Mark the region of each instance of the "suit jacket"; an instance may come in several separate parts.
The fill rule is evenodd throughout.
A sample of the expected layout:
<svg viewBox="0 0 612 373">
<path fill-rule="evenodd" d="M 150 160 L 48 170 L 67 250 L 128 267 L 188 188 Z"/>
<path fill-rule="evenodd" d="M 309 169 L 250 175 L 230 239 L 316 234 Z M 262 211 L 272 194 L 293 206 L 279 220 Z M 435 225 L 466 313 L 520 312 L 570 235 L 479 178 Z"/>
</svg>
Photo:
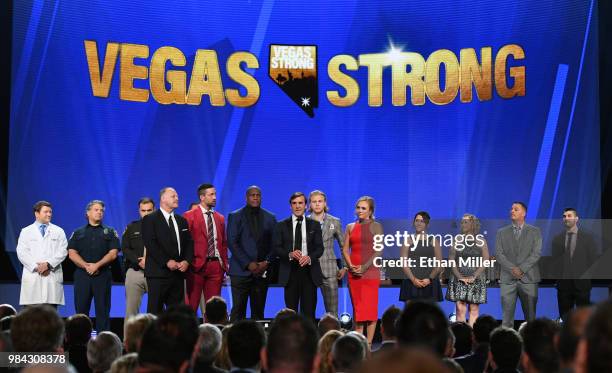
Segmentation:
<svg viewBox="0 0 612 373">
<path fill-rule="evenodd" d="M 598 256 L 598 252 L 596 243 L 592 235 L 588 232 L 582 229 L 578 229 L 575 240 L 575 248 L 574 255 L 571 256 L 569 250 L 565 249 L 566 232 L 564 231 L 554 237 L 552 243 L 552 253 L 554 266 L 558 279 L 580 279 L 596 261 Z M 588 274 L 584 277 L 588 279 Z"/>
<path fill-rule="evenodd" d="M 191 264 L 193 260 L 193 242 L 188 227 L 187 221 L 175 212 L 174 217 L 179 233 L 181 250 L 180 255 L 176 246 L 175 248 L 170 239 L 170 234 L 176 234 L 170 228 L 162 212 L 158 210 L 142 218 L 141 229 L 146 251 L 145 272 L 145 277 L 159 277 L 164 278 L 169 277 L 176 271 L 170 271 L 167 267 L 167 262 L 172 259 L 176 261 L 186 261 Z"/>
<path fill-rule="evenodd" d="M 247 277 L 253 274 L 246 269 L 249 263 L 265 260 L 271 263 L 276 256 L 272 249 L 272 236 L 277 222 L 274 214 L 262 208 L 260 209 L 261 219 L 260 223 L 261 237 L 255 238 L 251 232 L 247 215 L 248 211 L 246 207 L 244 207 L 232 212 L 228 216 L 228 224 L 227 229 L 228 247 L 231 253 L 229 275 Z M 258 254 L 266 254 L 264 258 L 258 257 Z"/>
<path fill-rule="evenodd" d="M 487 343 L 485 344 L 480 344 L 475 348 L 474 352 L 468 355 L 453 359 L 462 367 L 465 373 L 483 373 L 488 357 L 489 348 L 489 344 Z"/>
<path fill-rule="evenodd" d="M 394 349 L 397 348 L 397 342 L 395 341 L 385 341 L 380 345 L 378 349 L 372 351 L 372 355 L 373 357 L 378 355 L 386 351 L 389 351 Z"/>
<path fill-rule="evenodd" d="M 513 226 L 509 225 L 499 229 L 496 236 L 495 257 L 501 268 L 500 279 L 500 283 L 510 283 L 515 279 L 511 272 L 512 267 L 519 267 L 524 274 L 520 281 L 524 283 L 538 283 L 541 279 L 538 263 L 541 255 L 542 239 L 541 233 L 539 228 L 525 223 L 518 241 L 514 237 Z"/>
<path fill-rule="evenodd" d="M 187 221 L 194 243 L 194 260 L 191 268 L 196 271 L 200 270 L 206 262 L 208 245 L 208 234 L 204 216 L 200 207 L 195 209 L 185 212 L 184 216 Z M 228 252 L 227 241 L 225 231 L 225 220 L 224 216 L 216 211 L 213 211 L 213 219 L 215 224 L 217 239 L 217 249 L 219 253 L 223 270 L 226 272 L 228 271 Z"/>
<path fill-rule="evenodd" d="M 279 269 L 279 284 L 284 286 L 288 283 L 291 270 L 291 264 L 289 260 L 289 253 L 294 250 L 293 243 L 293 231 L 292 216 L 276 224 L 273 237 L 273 247 L 274 251 L 279 257 L 280 266 Z M 321 226 L 318 222 L 306 217 L 305 220 L 306 225 L 307 245 L 308 255 L 311 259 L 310 272 L 313 283 L 317 286 L 321 285 L 323 281 L 319 260 L 324 250 L 322 240 Z"/>
<path fill-rule="evenodd" d="M 322 238 L 324 247 L 324 251 L 322 255 L 319 259 L 322 272 L 325 278 L 335 278 L 339 269 L 336 255 L 334 249 L 334 241 L 337 241 L 340 247 L 342 247 L 344 240 L 344 235 L 341 223 L 339 219 L 327 213 L 321 225 L 322 233 Z M 344 259 L 341 257 L 342 266 L 344 266 Z"/>
</svg>

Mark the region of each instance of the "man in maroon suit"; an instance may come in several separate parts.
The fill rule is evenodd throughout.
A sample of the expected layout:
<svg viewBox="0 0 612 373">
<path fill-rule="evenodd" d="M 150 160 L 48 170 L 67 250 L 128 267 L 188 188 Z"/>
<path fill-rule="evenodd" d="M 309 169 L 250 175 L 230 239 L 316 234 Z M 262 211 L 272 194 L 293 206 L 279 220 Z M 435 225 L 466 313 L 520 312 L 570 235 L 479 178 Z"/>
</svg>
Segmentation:
<svg viewBox="0 0 612 373">
<path fill-rule="evenodd" d="M 225 220 L 223 215 L 213 210 L 216 204 L 216 188 L 211 184 L 202 184 L 198 188 L 200 203 L 198 207 L 186 212 L 184 216 L 187 221 L 194 243 L 194 255 L 192 263 L 187 273 L 186 280 L 188 304 L 196 311 L 200 303 L 202 291 L 206 302 L 213 296 L 219 296 L 224 275 L 228 270 L 228 264 L 227 243 L 225 231 Z"/>
</svg>

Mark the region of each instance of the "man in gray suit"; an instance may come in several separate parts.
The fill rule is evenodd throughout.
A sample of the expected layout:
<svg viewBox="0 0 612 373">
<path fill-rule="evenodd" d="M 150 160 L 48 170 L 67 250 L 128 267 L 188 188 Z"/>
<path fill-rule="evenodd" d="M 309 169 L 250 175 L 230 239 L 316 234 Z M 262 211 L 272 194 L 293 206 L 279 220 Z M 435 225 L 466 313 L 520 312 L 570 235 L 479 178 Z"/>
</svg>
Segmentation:
<svg viewBox="0 0 612 373">
<path fill-rule="evenodd" d="M 338 317 L 338 280 L 342 279 L 347 270 L 342 259 L 342 265 L 339 269 L 337 259 L 334 250 L 334 239 L 342 247 L 344 239 L 341 223 L 339 219 L 329 214 L 329 210 L 325 193 L 319 190 L 315 190 L 310 193 L 309 198 L 310 202 L 309 209 L 311 213 L 310 217 L 321 224 L 322 234 L 324 249 L 323 255 L 319 259 L 320 264 L 323 276 L 323 282 L 321 289 L 323 295 L 326 312 Z"/>
<path fill-rule="evenodd" d="M 517 296 L 520 298 L 521 304 L 526 321 L 534 320 L 536 316 L 536 307 L 538 295 L 538 284 L 540 277 L 538 262 L 541 255 L 542 239 L 540 229 L 534 226 L 525 223 L 525 218 L 527 211 L 527 206 L 522 202 L 513 202 L 510 212 L 512 224 L 499 229 L 496 236 L 496 258 L 501 267 L 500 282 L 500 287 L 503 315 L 503 326 L 514 327 L 514 318 Z"/>
</svg>

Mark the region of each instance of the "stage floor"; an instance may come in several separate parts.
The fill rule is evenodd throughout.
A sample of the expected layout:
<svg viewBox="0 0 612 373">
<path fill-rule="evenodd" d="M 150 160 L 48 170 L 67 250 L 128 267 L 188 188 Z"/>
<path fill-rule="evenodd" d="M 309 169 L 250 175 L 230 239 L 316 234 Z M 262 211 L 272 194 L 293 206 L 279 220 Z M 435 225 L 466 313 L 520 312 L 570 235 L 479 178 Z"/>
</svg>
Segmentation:
<svg viewBox="0 0 612 373">
<path fill-rule="evenodd" d="M 539 290 L 539 296 L 537 308 L 537 317 L 558 318 L 557 297 L 557 292 L 555 288 L 550 286 L 546 287 L 541 286 Z M 401 308 L 403 304 L 399 299 L 399 288 L 394 286 L 380 287 L 378 312 L 380 317 L 387 307 L 393 304 Z M 273 318 L 276 313 L 284 307 L 283 287 L 270 287 L 268 293 L 265 314 L 265 318 Z M 481 314 L 489 314 L 498 319 L 502 317 L 499 287 L 489 287 L 488 292 L 488 303 L 481 305 Z M 124 286 L 120 284 L 115 284 L 112 289 L 111 318 L 123 318 L 125 314 L 125 293 Z M 19 303 L 20 283 L 0 283 L 0 303 L 8 303 L 17 307 Z M 65 293 L 65 305 L 57 308 L 62 317 L 66 317 L 75 313 L 74 306 L 73 287 L 67 283 L 64 287 Z M 352 307 L 348 288 L 342 286 L 339 290 L 339 312 L 352 314 Z M 591 294 L 592 303 L 599 302 L 609 297 L 609 287 L 594 287 Z M 221 296 L 228 302 L 228 311 L 232 305 L 231 296 L 231 290 L 229 286 L 223 286 Z M 447 315 L 454 313 L 454 302 L 444 301 L 439 304 Z M 322 296 L 319 290 L 317 306 L 316 317 L 321 317 L 325 312 Z M 520 301 L 517 301 L 516 319 L 520 320 L 524 318 L 520 305 Z M 142 312 L 146 312 L 146 294 L 141 307 Z M 90 316 L 95 316 L 95 311 L 92 304 Z"/>
</svg>

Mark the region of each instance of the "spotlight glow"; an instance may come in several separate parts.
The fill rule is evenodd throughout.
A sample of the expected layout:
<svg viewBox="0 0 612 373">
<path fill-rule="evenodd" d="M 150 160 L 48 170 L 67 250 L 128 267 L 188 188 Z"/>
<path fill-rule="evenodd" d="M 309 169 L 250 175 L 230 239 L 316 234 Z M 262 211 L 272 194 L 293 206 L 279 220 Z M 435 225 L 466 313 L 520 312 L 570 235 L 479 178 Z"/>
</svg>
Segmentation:
<svg viewBox="0 0 612 373">
<path fill-rule="evenodd" d="M 386 53 L 387 57 L 386 58 L 386 62 L 389 64 L 400 61 L 402 58 L 403 46 L 400 45 L 396 46 L 390 38 L 389 41 L 389 48 Z"/>
</svg>

